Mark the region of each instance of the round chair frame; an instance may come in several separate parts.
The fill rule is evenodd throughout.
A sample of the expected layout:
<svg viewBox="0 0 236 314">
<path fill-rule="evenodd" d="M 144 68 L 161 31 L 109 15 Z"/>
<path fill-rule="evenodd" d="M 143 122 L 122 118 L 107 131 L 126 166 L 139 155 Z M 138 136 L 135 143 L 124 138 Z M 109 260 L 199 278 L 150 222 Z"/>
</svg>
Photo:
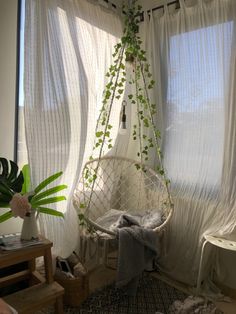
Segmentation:
<svg viewBox="0 0 236 314">
<path fill-rule="evenodd" d="M 152 229 L 158 233 L 164 229 L 172 216 L 174 207 L 167 187 L 162 176 L 155 172 L 152 168 L 137 161 L 128 158 L 116 156 L 104 156 L 87 162 L 84 166 L 80 180 L 74 192 L 73 199 L 73 205 L 78 212 L 82 213 L 87 224 L 95 230 L 111 236 L 116 236 L 115 232 L 100 225 L 96 220 L 111 209 L 117 209 L 129 213 L 135 212 L 142 213 L 146 211 L 152 211 L 157 209 L 161 209 L 163 213 L 162 224 Z"/>
</svg>

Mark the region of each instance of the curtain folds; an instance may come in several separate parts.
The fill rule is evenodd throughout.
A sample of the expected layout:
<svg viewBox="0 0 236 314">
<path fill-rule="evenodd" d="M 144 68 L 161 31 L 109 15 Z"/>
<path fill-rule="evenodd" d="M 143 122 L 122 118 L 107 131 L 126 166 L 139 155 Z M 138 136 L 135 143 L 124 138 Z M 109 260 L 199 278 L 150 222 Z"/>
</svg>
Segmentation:
<svg viewBox="0 0 236 314">
<path fill-rule="evenodd" d="M 78 179 L 82 166 L 89 156 L 93 147 L 96 122 L 102 102 L 102 95 L 105 84 L 105 73 L 112 60 L 113 47 L 121 36 L 122 27 L 120 19 L 117 15 L 103 10 L 98 6 L 83 0 L 73 0 L 69 1 L 57 0 L 26 0 L 25 27 L 24 104 L 25 125 L 29 164 L 31 168 L 32 186 L 35 186 L 46 177 L 58 171 L 64 171 L 60 182 L 69 185 L 66 193 L 67 201 L 56 204 L 55 208 L 64 212 L 65 216 L 64 220 L 52 216 L 40 215 L 40 227 L 42 234 L 54 242 L 54 255 L 68 256 L 77 244 L 78 236 L 78 219 L 71 203 L 71 196 Z M 117 132 L 118 122 L 116 118 L 113 122 L 115 132 Z"/>
<path fill-rule="evenodd" d="M 165 6 L 164 11 L 152 12 L 150 19 L 145 20 L 144 31 L 147 40 L 147 49 L 152 52 L 151 58 L 156 81 L 156 97 L 162 113 L 162 148 L 164 155 L 164 164 L 171 182 L 172 193 L 174 198 L 175 210 L 166 236 L 166 254 L 161 257 L 161 268 L 173 278 L 195 286 L 197 277 L 201 246 L 204 234 L 221 235 L 225 236 L 235 233 L 236 201 L 236 142 L 235 138 L 236 124 L 236 96 L 235 92 L 236 80 L 236 8 L 234 0 L 196 0 L 191 6 L 188 1 L 180 1 L 180 9 L 174 10 L 175 6 Z"/>
</svg>

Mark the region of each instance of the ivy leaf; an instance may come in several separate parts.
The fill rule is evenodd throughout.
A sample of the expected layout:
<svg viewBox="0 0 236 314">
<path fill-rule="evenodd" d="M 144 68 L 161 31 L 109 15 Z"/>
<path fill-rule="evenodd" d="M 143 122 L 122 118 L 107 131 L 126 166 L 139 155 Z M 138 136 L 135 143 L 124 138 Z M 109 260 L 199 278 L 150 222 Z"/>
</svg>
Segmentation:
<svg viewBox="0 0 236 314">
<path fill-rule="evenodd" d="M 102 136 L 104 134 L 103 131 L 99 131 L 97 132 L 96 133 L 96 137 L 98 138 Z"/>
</svg>

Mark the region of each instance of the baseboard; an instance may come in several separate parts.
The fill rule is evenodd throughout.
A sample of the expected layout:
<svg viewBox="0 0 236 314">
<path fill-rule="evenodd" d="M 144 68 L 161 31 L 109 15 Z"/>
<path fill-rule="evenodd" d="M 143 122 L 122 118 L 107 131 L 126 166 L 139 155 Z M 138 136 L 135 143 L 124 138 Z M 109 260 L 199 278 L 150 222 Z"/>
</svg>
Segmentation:
<svg viewBox="0 0 236 314">
<path fill-rule="evenodd" d="M 223 294 L 232 298 L 235 300 L 236 300 L 236 289 L 232 288 L 233 287 L 229 287 L 221 283 L 218 282 L 216 283 L 217 285 L 221 290 L 221 291 Z"/>
</svg>

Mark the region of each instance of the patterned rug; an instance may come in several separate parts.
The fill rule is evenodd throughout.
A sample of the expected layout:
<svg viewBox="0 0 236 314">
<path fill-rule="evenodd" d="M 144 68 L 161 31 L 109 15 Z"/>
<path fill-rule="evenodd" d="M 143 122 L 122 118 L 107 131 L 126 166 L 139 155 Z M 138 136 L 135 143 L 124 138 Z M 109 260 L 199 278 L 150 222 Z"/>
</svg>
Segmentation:
<svg viewBox="0 0 236 314">
<path fill-rule="evenodd" d="M 123 314 L 156 314 L 158 313 L 165 314 L 169 312 L 170 305 L 176 300 L 184 300 L 187 296 L 187 295 L 166 284 L 158 279 L 153 277 L 148 273 L 144 273 L 139 283 L 139 288 L 135 297 L 129 297 L 121 290 L 116 288 L 114 283 L 90 295 L 90 297 L 79 307 L 72 307 L 64 306 L 64 313 L 66 314 Z M 49 308 L 46 310 L 41 311 L 37 314 L 49 314 L 54 313 L 53 308 Z"/>
<path fill-rule="evenodd" d="M 184 300 L 187 296 L 187 295 L 170 286 L 146 273 L 142 277 L 139 283 L 139 286 L 136 297 L 129 297 L 121 290 L 115 288 L 115 284 L 110 285 L 102 290 L 97 292 L 92 295 L 81 305 L 80 309 L 74 312 L 67 312 L 70 313 L 78 313 L 83 314 L 87 313 L 100 314 L 145 314 L 153 314 L 158 312 L 167 313 L 172 303 L 176 300 Z"/>
<path fill-rule="evenodd" d="M 144 273 L 139 283 L 139 288 L 135 297 L 130 297 L 125 294 L 125 292 L 115 287 L 115 283 L 95 292 L 79 307 L 74 307 L 64 306 L 64 314 L 88 314 L 90 313 L 95 314 L 177 314 L 191 314 L 195 313 L 202 314 L 223 314 L 220 310 L 216 309 L 214 304 L 210 302 L 205 303 L 202 299 L 189 297 L 184 293 L 168 285 L 162 281 L 152 276 L 148 273 Z M 54 313 L 53 308 L 48 308 L 36 314 L 49 314 Z"/>
</svg>

